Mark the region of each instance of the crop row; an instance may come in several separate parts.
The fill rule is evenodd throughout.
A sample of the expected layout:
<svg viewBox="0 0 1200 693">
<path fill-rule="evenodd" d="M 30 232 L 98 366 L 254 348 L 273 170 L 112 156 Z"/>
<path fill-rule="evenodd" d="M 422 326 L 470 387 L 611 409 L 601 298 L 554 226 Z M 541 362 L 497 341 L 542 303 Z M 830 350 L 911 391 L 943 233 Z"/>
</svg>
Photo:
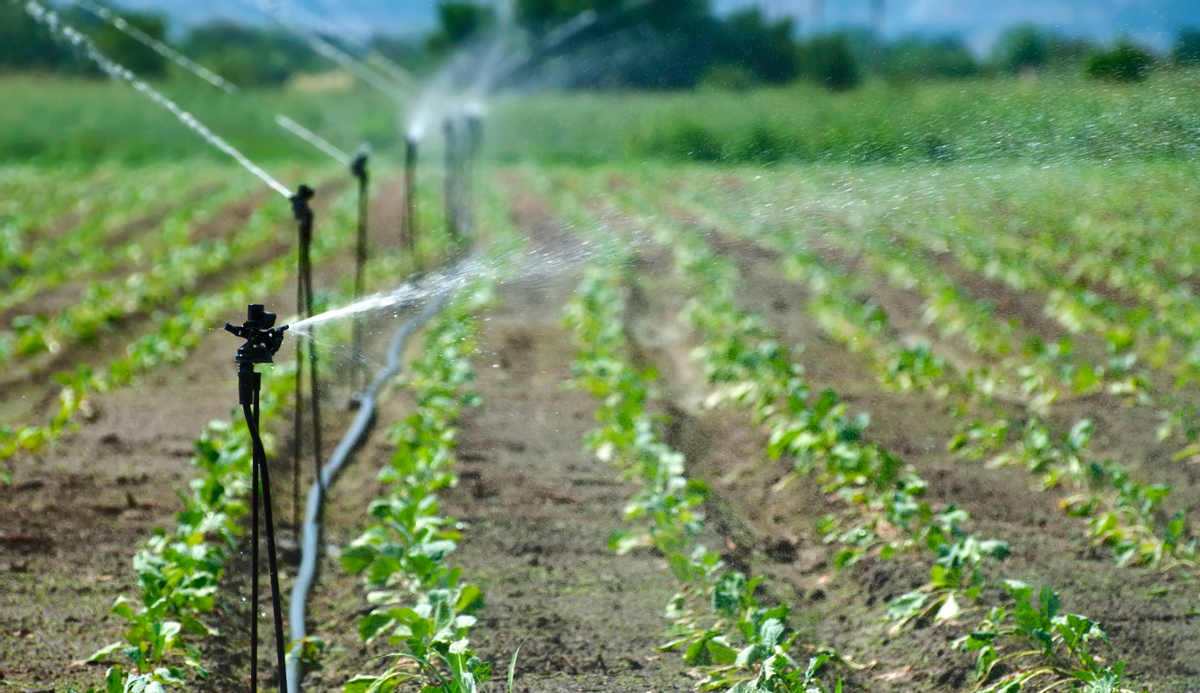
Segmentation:
<svg viewBox="0 0 1200 693">
<path fill-rule="evenodd" d="M 382 469 L 378 479 L 388 485 L 388 492 L 371 502 L 368 512 L 372 521 L 359 537 L 342 549 L 341 562 L 347 571 L 362 575 L 373 609 L 360 620 L 358 632 L 365 644 L 380 638 L 401 649 L 383 674 L 355 676 L 345 684 L 345 693 L 389 692 L 410 680 L 449 693 L 466 693 L 474 690 L 491 676 L 490 665 L 477 658 L 469 648 L 468 633 L 483 602 L 482 590 L 462 579 L 462 568 L 451 568 L 446 560 L 462 537 L 453 520 L 439 515 L 438 491 L 458 483 L 453 468 L 458 416 L 464 407 L 478 405 L 478 396 L 463 390 L 475 375 L 469 359 L 474 350 L 477 327 L 474 316 L 488 300 L 487 292 L 478 286 L 469 288 L 447 308 L 428 333 L 423 353 L 411 363 L 410 386 L 416 398 L 416 411 L 390 428 L 389 439 L 397 448 L 389 464 Z"/>
<path fill-rule="evenodd" d="M 215 180 L 170 171 L 150 190 L 123 186 L 116 192 L 92 204 L 88 214 L 64 232 L 56 229 L 28 230 L 20 235 L 39 236 L 21 253 L 9 257 L 7 290 L 0 302 L 0 311 L 16 314 L 33 298 L 44 296 L 56 289 L 65 290 L 82 285 L 90 278 L 103 276 L 128 267 L 144 267 L 173 247 L 188 243 L 191 229 L 208 220 L 223 207 L 237 199 L 237 190 L 224 188 Z M 59 224 L 72 223 L 74 218 L 53 222 Z"/>
<path fill-rule="evenodd" d="M 382 639 L 398 649 L 383 673 L 358 675 L 345 682 L 344 693 L 388 693 L 408 683 L 444 693 L 475 693 L 492 675 L 491 666 L 471 651 L 468 636 L 485 599 L 480 587 L 464 581 L 461 568 L 449 566 L 447 559 L 461 540 L 460 524 L 439 514 L 438 492 L 459 482 L 454 470 L 458 420 L 464 408 L 481 405 L 479 395 L 466 389 L 476 373 L 471 362 L 480 328 L 476 316 L 494 303 L 493 277 L 465 259 L 450 273 L 460 272 L 459 281 L 449 280 L 432 302 L 450 301 L 426 334 L 424 349 L 409 365 L 408 387 L 414 395 L 415 410 L 390 428 L 388 438 L 397 448 L 388 465 L 379 471 L 378 479 L 389 486 L 387 492 L 368 505 L 371 521 L 358 538 L 341 548 L 341 562 L 348 573 L 361 574 L 372 610 L 360 619 L 358 633 L 365 645 Z M 473 251 L 496 273 L 507 264 L 519 244 L 498 196 L 485 192 L 477 204 L 491 248 Z M 459 241 L 436 231 L 418 239 L 427 257 L 454 255 Z M 323 643 L 310 647 L 309 662 L 317 665 Z M 517 656 L 515 652 L 507 674 L 511 691 Z M 472 241 L 478 246 L 482 239 L 473 233 Z M 443 228 L 433 223 L 422 228 Z"/>
<path fill-rule="evenodd" d="M 1165 420 L 1163 438 L 1177 430 L 1192 444 L 1196 428 L 1194 407 L 1167 383 L 1160 392 L 1146 393 L 1151 380 L 1135 366 L 1145 364 L 1183 385 L 1194 380 L 1200 327 L 1193 310 L 1195 269 L 1200 250 L 1188 232 L 1194 211 L 1175 202 L 1194 176 L 1189 169 L 1160 168 L 1132 170 L 1130 181 L 1148 177 L 1150 186 L 1135 191 L 1104 173 L 1071 171 L 1071 176 L 1043 177 L 1034 188 L 1009 189 L 1016 178 L 1027 186 L 1026 176 L 1001 173 L 981 178 L 940 180 L 935 194 L 926 188 L 928 180 L 887 192 L 904 207 L 876 205 L 869 198 L 852 204 L 840 190 L 835 204 L 806 200 L 800 205 L 749 212 L 762 225 L 788 225 L 802 214 L 847 244 L 872 246 L 875 257 L 903 255 L 905 264 L 922 256 L 948 258 L 965 269 L 1002 284 L 1014 292 L 1039 291 L 1044 297 L 1044 310 L 1068 335 L 1091 334 L 1104 349 L 1089 363 L 1081 361 L 1064 373 L 1076 391 L 1092 390 L 1107 371 L 1112 378 L 1108 389 L 1115 394 L 1152 395 Z M 1073 356 L 1069 337 L 1051 345 L 1029 344 L 1027 350 L 1056 353 L 1060 362 Z M 793 199 L 802 194 L 793 183 L 770 187 L 770 194 Z M 903 278 L 924 277 L 931 263 Z M 711 200 L 713 190 L 707 185 L 696 193 Z"/>
<path fill-rule="evenodd" d="M 211 421 L 197 440 L 192 463 L 204 473 L 191 482 L 191 495 L 178 491 L 185 509 L 177 514 L 174 536 L 157 527 L 152 538 L 134 555 L 133 564 L 141 594 L 137 600 L 121 596 L 115 602 L 110 613 L 124 620 L 127 628 L 122 641 L 104 647 L 85 660 L 90 663 L 104 662 L 120 653 L 127 662 L 128 672 L 120 663 L 109 668 L 105 680 L 105 693 L 122 693 L 130 691 L 162 691 L 166 686 L 184 686 L 189 669 L 204 679 L 210 674 L 201 664 L 201 655 L 191 638 L 218 635 L 216 629 L 205 623 L 205 616 L 218 607 L 218 588 L 228 560 L 237 550 L 237 538 L 244 532 L 240 520 L 249 513 L 246 500 L 251 488 L 252 440 L 239 412 L 235 412 L 231 422 Z M 294 364 L 265 371 L 260 403 L 262 419 L 270 420 L 290 398 Z"/>
<path fill-rule="evenodd" d="M 820 652 L 802 668 L 789 653 L 798 635 L 787 628 L 788 604 L 764 607 L 754 595 L 763 577 L 748 578 L 743 573 L 727 569 L 720 555 L 697 543 L 705 522 L 699 506 L 709 497 L 705 483 L 685 476 L 685 456 L 661 440 L 660 419 L 646 410 L 651 372 L 639 370 L 629 363 L 624 322 L 625 303 L 619 269 L 592 268 L 566 307 L 563 322 L 572 331 L 581 350 L 572 366 L 573 386 L 588 392 L 601 403 L 595 415 L 600 427 L 588 434 L 587 445 L 603 461 L 615 465 L 623 477 L 640 487 L 625 508 L 624 517 L 635 528 L 616 533 L 609 545 L 620 554 L 644 546 L 662 553 L 682 587 L 666 607 L 665 615 L 672 622 L 664 649 L 681 649 L 686 662 L 704 671 L 704 690 L 819 692 L 827 690 L 817 673 L 828 660 L 839 658 L 833 651 Z"/>
<path fill-rule="evenodd" d="M 88 343 L 132 315 L 151 311 L 198 287 L 201 281 L 234 267 L 248 255 L 277 237 L 279 228 L 291 213 L 288 205 L 278 203 L 258 206 L 242 230 L 228 238 L 189 240 L 189 224 L 199 224 L 193 212 L 217 212 L 217 207 L 183 205 L 178 223 L 165 226 L 156 234 L 164 243 L 154 255 L 152 266 L 148 270 L 114 278 L 93 279 L 83 287 L 77 300 L 53 315 L 19 315 L 13 322 L 13 331 L 0 337 L 0 366 L 18 357 L 26 358 L 47 352 L 54 353 L 79 343 Z M 67 262 L 54 275 L 58 277 L 86 275 L 86 268 L 79 265 L 80 258 L 66 258 Z M 31 277 L 31 291 L 41 291 L 49 273 Z M 89 253 L 89 257 L 112 257 L 116 254 L 101 245 L 97 252 Z M 133 244 L 134 254 L 146 260 L 146 251 L 141 244 Z"/>
<path fill-rule="evenodd" d="M 850 440 L 843 434 L 844 426 L 821 426 L 821 414 L 836 395 L 827 391 L 810 403 L 800 364 L 790 362 L 776 341 L 739 307 L 732 294 L 736 270 L 728 264 L 722 269 L 698 235 L 683 239 L 678 265 L 691 284 L 693 295 L 684 314 L 704 341 L 695 353 L 711 383 L 722 389 L 720 398 L 750 406 L 756 419 L 765 423 L 771 431 L 767 454 L 776 459 L 784 453 L 793 459 L 797 473 L 810 474 L 816 459 L 824 458 L 823 489 L 843 496 L 863 494 L 863 488 L 886 480 L 898 463 L 869 470 L 858 466 L 845 470 L 848 444 L 862 435 L 861 427 Z M 1034 606 L 1032 588 L 1014 580 L 1001 581 L 1011 601 L 991 608 L 986 618 L 957 644 L 965 651 L 977 651 L 976 679 L 987 684 L 1006 647 L 1005 640 L 1035 647 L 1014 657 L 1003 656 L 1014 671 L 990 683 L 989 690 L 1015 690 L 1037 679 L 1040 687 L 1084 681 L 1091 688 L 1116 689 L 1123 675 L 1123 663 L 1107 666 L 1093 654 L 1093 640 L 1109 643 L 1100 625 L 1081 615 L 1059 615 L 1060 596 L 1050 587 L 1043 587 Z M 866 506 L 882 505 L 888 510 L 871 528 L 885 535 L 894 528 L 913 539 L 911 546 L 930 548 L 937 556 L 925 586 L 895 599 L 888 605 L 889 618 L 904 624 L 923 620 L 946 621 L 966 615 L 954 596 L 961 593 L 977 603 L 985 586 L 983 558 L 1005 558 L 1011 550 L 1007 542 L 977 539 L 961 530 L 968 514 L 952 504 L 935 515 L 926 504 L 884 487 Z M 914 470 L 905 485 L 924 487 Z M 887 545 L 879 557 L 888 558 Z"/>
<path fill-rule="evenodd" d="M 980 443 L 994 449 L 1001 448 L 1010 429 L 1024 432 L 1007 453 L 991 458 L 994 463 L 1020 462 L 1036 476 L 1043 489 L 1068 484 L 1072 490 L 1061 506 L 1070 513 L 1087 519 L 1090 534 L 1098 543 L 1112 546 L 1119 563 L 1190 564 L 1195 561 L 1195 544 L 1186 540 L 1186 518 L 1179 512 L 1163 523 L 1161 534 L 1155 530 L 1169 487 L 1139 483 L 1121 463 L 1089 455 L 1086 448 L 1095 425 L 1083 419 L 1059 439 L 1044 422 L 1050 406 L 1059 396 L 1054 383 L 1095 385 L 1104 375 L 1105 367 L 1081 366 L 1073 379 L 1063 361 L 1065 348 L 1035 350 L 1031 358 L 1008 356 L 1003 365 L 1020 384 L 1004 393 L 1004 377 L 987 367 L 961 369 L 951 360 L 939 357 L 927 343 L 902 346 L 881 306 L 864 300 L 860 281 L 830 267 L 789 227 L 748 230 L 718 215 L 722 227 L 765 243 L 781 254 L 786 276 L 808 284 L 814 296 L 809 309 L 828 333 L 854 349 L 866 353 L 873 361 L 882 383 L 901 389 L 929 389 L 942 396 L 952 392 L 963 400 L 954 411 L 965 416 L 970 403 L 984 404 L 996 419 L 993 423 L 965 422 L 963 434 L 950 443 L 953 448 L 973 447 L 970 453 L 981 457 Z M 927 296 L 925 317 L 945 337 L 960 335 L 978 352 L 989 352 L 1001 357 L 1011 352 L 1003 324 L 999 326 L 986 307 L 966 298 L 937 268 L 892 247 L 873 247 L 878 272 L 907 287 L 921 287 Z M 1132 362 L 1115 353 L 1108 370 L 1110 392 L 1139 393 L 1144 378 L 1130 373 Z M 995 400 L 1022 405 L 1025 415 L 1012 417 Z M 872 249 L 870 234 L 861 234 L 859 246 Z"/>
<path fill-rule="evenodd" d="M 215 182 L 214 173 L 202 167 L 173 165 L 130 169 L 106 167 L 89 171 L 65 167 L 48 170 L 38 167 L 6 167 L 0 180 L 0 286 L 13 287 L 27 276 L 36 276 L 63 263 L 63 258 L 87 252 L 92 243 L 142 215 L 146 206 L 163 202 L 163 197 L 187 188 L 199 180 L 202 188 Z"/>
<path fill-rule="evenodd" d="M 925 486 L 913 469 L 861 439 L 866 420 L 850 420 L 832 391 L 811 398 L 799 364 L 791 362 L 785 350 L 736 304 L 732 292 L 737 283 L 736 268 L 713 257 L 699 236 L 677 234 L 674 240 L 677 267 L 695 294 L 684 314 L 703 339 L 695 353 L 710 381 L 718 388 L 709 404 L 733 401 L 747 406 L 770 431 L 767 453 L 772 457 L 791 456 L 797 474 L 808 475 L 818 471 L 824 489 L 857 506 L 856 523 L 846 531 L 832 515 L 821 522 L 827 540 L 847 543 L 836 562 L 842 566 L 873 545 L 883 545 L 879 556 L 886 558 L 907 549 L 926 547 L 937 556 L 928 583 L 917 591 L 899 597 L 889 605 L 889 616 L 903 623 L 919 621 L 947 621 L 963 615 L 955 594 L 977 600 L 985 585 L 982 563 L 987 555 L 1002 559 L 1009 551 L 1007 543 L 968 536 L 962 529 L 967 513 L 952 505 L 936 514 L 918 498 Z M 1017 671 L 989 687 L 996 689 L 1046 676 L 1060 685 L 1075 680 L 1117 686 L 1122 666 L 1104 667 L 1091 655 L 1088 639 L 1108 640 L 1097 624 L 1081 616 L 1059 616 L 1056 595 L 1049 587 L 1042 590 L 1039 607 L 1032 606 L 1032 589 L 1012 581 L 1004 581 L 1013 602 L 993 609 L 979 630 L 988 640 L 965 638 L 959 643 L 965 650 L 979 650 L 977 676 L 984 683 L 991 676 L 1003 638 L 1024 639 L 1039 645 Z M 1035 622 L 1054 623 L 1058 630 L 1040 640 Z M 1006 607 L 1022 614 L 1015 623 L 1004 625 Z M 1064 656 L 1076 669 L 1060 666 Z M 899 533 L 903 540 L 880 540 Z"/>
<path fill-rule="evenodd" d="M 155 324 L 151 329 L 128 344 L 123 354 L 93 369 L 84 365 L 56 374 L 53 378 L 63 386 L 58 395 L 55 407 L 45 423 L 0 425 L 0 463 L 22 452 L 35 453 L 52 443 L 74 426 L 76 417 L 89 411 L 87 398 L 91 393 L 104 391 L 127 384 L 136 376 L 165 364 L 177 363 L 196 345 L 204 332 L 222 324 L 232 312 L 263 296 L 275 294 L 286 282 L 295 259 L 290 255 L 283 255 L 252 272 L 249 278 L 228 284 L 219 292 L 204 296 L 186 295 L 179 300 L 170 313 L 154 310 L 151 315 Z M 286 206 L 280 204 L 278 209 L 265 210 L 255 215 L 263 238 L 269 237 L 282 225 Z M 333 233 L 315 235 L 313 252 L 316 259 L 328 256 L 347 241 L 347 235 Z M 350 228 L 343 220 L 350 210 L 345 197 L 334 210 L 331 228 Z M 0 477 L 7 474 L 0 466 Z"/>
<path fill-rule="evenodd" d="M 1019 463 L 1028 469 L 1042 489 L 1070 488 L 1061 505 L 1065 511 L 1087 520 L 1090 535 L 1098 544 L 1111 546 L 1117 563 L 1158 565 L 1175 561 L 1189 563 L 1194 560 L 1195 544 L 1183 540 L 1185 517 L 1178 513 L 1156 532 L 1161 505 L 1171 491 L 1168 486 L 1139 483 L 1122 464 L 1108 458 L 1098 458 L 1087 450 L 1095 425 L 1088 419 L 1079 420 L 1064 436 L 1055 435 L 1044 419 L 1058 393 L 1049 386 L 1048 377 L 1025 364 L 1015 367 L 1024 378 L 1012 399 L 1023 404 L 1025 416 L 1008 417 L 1003 407 L 988 407 L 996 419 L 989 424 L 974 420 L 965 422 L 962 435 L 949 443 L 953 449 L 960 449 L 978 458 L 990 451 L 1003 450 L 1010 430 L 1021 432 L 1020 438 L 1007 448 L 1006 454 L 990 456 L 994 464 Z M 797 239 L 781 234 L 773 240 L 784 254 L 787 276 L 806 283 L 817 298 L 812 311 L 833 336 L 862 347 L 876 346 L 875 362 L 883 382 L 918 389 L 937 384 L 970 400 L 989 404 L 1000 387 L 990 372 L 973 370 L 961 372 L 927 345 L 905 348 L 894 339 L 883 310 L 865 310 L 853 283 L 828 267 Z M 968 410 L 965 405 L 955 409 L 962 414 Z"/>
</svg>

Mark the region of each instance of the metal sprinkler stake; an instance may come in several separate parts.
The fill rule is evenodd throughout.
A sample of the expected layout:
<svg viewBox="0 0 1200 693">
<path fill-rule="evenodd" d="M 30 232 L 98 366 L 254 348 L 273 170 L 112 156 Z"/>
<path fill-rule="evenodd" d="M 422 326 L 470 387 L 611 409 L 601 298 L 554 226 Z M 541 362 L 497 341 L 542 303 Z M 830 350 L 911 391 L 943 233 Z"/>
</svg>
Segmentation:
<svg viewBox="0 0 1200 693">
<path fill-rule="evenodd" d="M 298 224 L 299 237 L 298 292 L 298 309 L 305 319 L 313 316 L 313 300 L 311 254 L 313 215 L 309 202 L 316 193 L 306 185 L 301 185 L 296 194 L 291 197 L 294 216 Z M 293 473 L 294 488 L 293 529 L 297 539 L 299 535 L 299 476 L 302 418 L 302 375 L 303 343 L 298 340 L 296 351 L 297 367 L 294 418 Z M 311 335 L 307 341 L 310 388 L 310 399 L 313 434 L 313 450 L 317 484 L 321 486 L 322 447 L 321 439 L 320 394 L 315 343 Z"/>
<path fill-rule="evenodd" d="M 405 206 L 401 232 L 408 251 L 415 263 L 416 219 L 416 197 L 415 192 L 418 146 L 418 142 L 414 134 L 409 134 L 405 141 L 404 192 Z"/>
<path fill-rule="evenodd" d="M 358 219 L 354 297 L 356 301 L 361 299 L 364 289 L 364 270 L 368 252 L 367 224 L 368 206 L 368 185 L 369 179 L 367 167 L 369 154 L 365 146 L 351 163 L 351 170 L 359 184 Z M 352 378 L 352 388 L 356 393 L 365 370 L 363 351 L 363 340 L 364 320 L 360 314 L 353 323 L 353 352 L 352 356 L 354 367 Z"/>
<path fill-rule="evenodd" d="M 226 322 L 225 330 L 246 341 L 237 350 L 235 360 L 238 364 L 239 398 L 252 441 L 252 584 L 251 607 L 254 613 L 251 623 L 251 693 L 257 693 L 258 673 L 257 647 L 258 643 L 259 529 L 259 514 L 260 474 L 262 479 L 261 490 L 267 543 L 280 691 L 287 691 L 285 646 L 277 565 L 268 467 L 260 433 L 260 408 L 261 374 L 255 370 L 255 364 L 271 364 L 275 353 L 280 349 L 287 326 L 274 329 L 275 314 L 265 311 L 263 304 L 250 304 L 247 319 L 240 328 Z"/>
</svg>

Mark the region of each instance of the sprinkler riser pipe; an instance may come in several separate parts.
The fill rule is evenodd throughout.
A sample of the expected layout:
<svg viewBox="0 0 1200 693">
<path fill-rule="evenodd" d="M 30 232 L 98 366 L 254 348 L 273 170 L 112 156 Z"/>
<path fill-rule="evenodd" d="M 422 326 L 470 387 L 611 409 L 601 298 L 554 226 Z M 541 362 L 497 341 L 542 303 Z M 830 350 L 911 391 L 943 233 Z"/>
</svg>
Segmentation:
<svg viewBox="0 0 1200 693">
<path fill-rule="evenodd" d="M 313 231 L 313 214 L 309 202 L 315 195 L 314 191 L 306 185 L 301 185 L 296 195 L 292 197 L 294 215 L 298 225 L 299 237 L 298 302 L 305 318 L 311 318 L 313 314 L 313 291 L 311 256 L 311 247 Z M 320 393 L 316 345 L 311 336 L 307 341 L 314 463 L 319 484 L 322 463 L 322 453 L 320 403 Z M 300 344 L 298 341 L 297 360 L 297 375 L 294 424 L 294 449 L 296 453 L 294 473 L 297 482 L 299 477 L 299 466 L 298 455 L 300 440 L 302 392 L 301 385 Z M 293 515 L 294 529 L 298 530 L 298 485 L 294 490 L 294 502 Z"/>
<path fill-rule="evenodd" d="M 404 189 L 405 207 L 401 232 L 403 241 L 411 255 L 415 251 L 416 233 L 416 216 L 417 210 L 416 193 L 416 178 L 418 158 L 418 142 L 413 136 L 406 138 L 405 146 Z"/>
<path fill-rule="evenodd" d="M 459 202 L 458 203 L 459 173 L 458 139 L 453 119 L 448 116 L 443 122 L 445 165 L 444 199 L 447 233 L 453 239 L 457 239 L 460 235 Z"/>
<path fill-rule="evenodd" d="M 368 253 L 368 194 L 369 178 L 367 166 L 369 157 L 364 151 L 357 156 L 351 169 L 359 184 L 358 219 L 354 297 L 356 301 L 360 300 L 364 291 L 365 269 Z M 365 367 L 363 353 L 364 327 L 364 317 L 359 315 L 353 325 L 353 356 L 352 386 L 357 392 L 358 384 Z"/>
<path fill-rule="evenodd" d="M 253 613 L 251 621 L 251 693 L 257 693 L 258 675 L 257 647 L 258 643 L 259 531 L 259 508 L 261 491 L 267 540 L 268 556 L 280 691 L 287 690 L 285 644 L 283 633 L 281 595 L 279 585 L 268 469 L 260 431 L 260 410 L 261 374 L 256 371 L 255 364 L 273 364 L 273 356 L 281 346 L 287 326 L 275 328 L 276 315 L 266 311 L 262 304 L 250 304 L 247 310 L 247 320 L 239 327 L 226 322 L 225 330 L 246 341 L 237 350 L 235 361 L 238 365 L 239 399 L 252 441 L 252 539 L 251 562 L 252 583 L 251 606 Z"/>
</svg>

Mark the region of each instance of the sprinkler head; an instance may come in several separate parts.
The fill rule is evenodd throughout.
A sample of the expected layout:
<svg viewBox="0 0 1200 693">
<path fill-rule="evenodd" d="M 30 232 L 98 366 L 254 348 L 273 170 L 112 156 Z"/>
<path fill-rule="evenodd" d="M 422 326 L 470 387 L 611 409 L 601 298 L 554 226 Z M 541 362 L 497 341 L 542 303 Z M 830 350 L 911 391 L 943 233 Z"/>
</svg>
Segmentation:
<svg viewBox="0 0 1200 693">
<path fill-rule="evenodd" d="M 365 180 L 367 177 L 367 168 L 369 153 L 365 146 L 357 153 L 350 166 L 350 169 L 353 175 L 360 180 Z"/>
<path fill-rule="evenodd" d="M 273 364 L 273 356 L 282 345 L 284 331 L 288 329 L 287 325 L 274 329 L 276 318 L 274 313 L 267 312 L 262 304 L 249 304 L 247 320 L 239 327 L 226 322 L 225 330 L 247 341 L 238 348 L 235 361 L 240 364 Z"/>
<path fill-rule="evenodd" d="M 292 203 L 294 216 L 298 220 L 303 220 L 312 216 L 312 211 L 309 205 L 309 201 L 314 197 L 315 193 L 309 186 L 301 184 L 296 192 L 290 199 Z"/>
</svg>

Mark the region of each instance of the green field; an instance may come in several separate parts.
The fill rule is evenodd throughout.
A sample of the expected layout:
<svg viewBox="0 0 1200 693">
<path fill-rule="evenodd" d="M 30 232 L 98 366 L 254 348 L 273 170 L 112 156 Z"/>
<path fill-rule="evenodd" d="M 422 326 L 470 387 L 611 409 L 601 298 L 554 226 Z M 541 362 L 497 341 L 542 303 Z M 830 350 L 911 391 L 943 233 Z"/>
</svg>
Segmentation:
<svg viewBox="0 0 1200 693">
<path fill-rule="evenodd" d="M 330 548 L 310 603 L 305 653 L 309 690 L 469 690 L 468 676 L 521 690 L 950 691 L 1194 691 L 1200 684 L 1200 555 L 1200 248 L 1198 72 L 1164 71 L 1134 86 L 1058 78 L 869 85 L 840 95 L 806 86 L 739 92 L 545 94 L 495 99 L 484 121 L 485 149 L 464 184 L 474 262 L 442 311 L 408 349 L 358 461 L 331 487 L 323 540 Z M 10 75 L 0 80 L 0 475 L 1 682 L 27 690 L 139 685 L 206 691 L 241 689 L 248 679 L 246 640 L 248 445 L 234 405 L 233 346 L 219 327 L 257 300 L 293 319 L 295 230 L 289 203 L 121 84 Z M 219 97 L 172 81 L 163 90 L 288 185 L 315 185 L 318 310 L 351 302 L 357 190 L 345 172 L 274 125 L 275 113 L 289 115 L 351 152 L 364 140 L 373 145 L 369 290 L 388 292 L 419 270 L 434 279 L 460 249 L 448 231 L 442 142 L 422 144 L 413 250 L 405 237 L 398 107 L 370 92 L 259 91 Z M 291 484 L 312 482 L 311 453 L 290 431 L 296 372 L 289 341 L 266 385 L 278 518 L 291 518 Z M 329 321 L 316 334 L 327 383 L 322 455 L 329 455 L 354 415 L 349 321 Z M 396 315 L 368 313 L 368 370 L 381 367 Z M 260 670 L 273 677 L 274 650 L 263 640 Z M 284 589 L 295 579 L 294 555 L 284 552 Z M 298 448 L 307 461 L 297 477 L 290 463 Z M 113 642 L 90 666 L 72 665 Z"/>
</svg>

